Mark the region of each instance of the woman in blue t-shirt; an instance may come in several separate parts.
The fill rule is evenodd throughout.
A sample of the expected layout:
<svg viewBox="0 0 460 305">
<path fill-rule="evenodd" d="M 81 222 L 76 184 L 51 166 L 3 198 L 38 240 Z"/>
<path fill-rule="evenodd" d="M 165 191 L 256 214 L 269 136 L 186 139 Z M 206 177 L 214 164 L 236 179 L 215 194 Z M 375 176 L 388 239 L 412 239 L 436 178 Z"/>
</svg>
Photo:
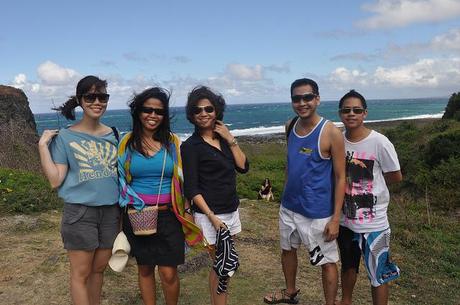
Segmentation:
<svg viewBox="0 0 460 305">
<path fill-rule="evenodd" d="M 180 143 L 179 138 L 170 131 L 169 104 L 170 93 L 161 88 L 153 87 L 135 95 L 129 105 L 133 124 L 133 130 L 121 139 L 118 152 L 118 166 L 120 177 L 120 204 L 123 208 L 123 230 L 131 246 L 131 253 L 137 261 L 139 286 L 144 304 L 155 304 L 156 297 L 155 284 L 155 267 L 157 265 L 166 304 L 177 304 L 179 296 L 179 279 L 177 271 L 177 266 L 184 263 L 185 239 L 182 225 L 193 226 L 189 203 L 183 201 L 181 189 L 182 180 L 182 172 L 179 147 Z M 146 207 L 158 205 L 158 215 L 156 229 L 156 233 L 148 235 L 137 235 L 136 222 L 132 225 L 128 214 L 137 211 L 144 213 Z M 195 227 L 195 231 L 199 232 L 199 228 Z M 146 221 L 150 223 L 155 221 Z"/>
<path fill-rule="evenodd" d="M 86 76 L 78 82 L 75 95 L 57 109 L 68 119 L 75 120 L 75 108 L 79 106 L 83 109 L 83 116 L 81 120 L 65 129 L 57 130 L 44 130 L 39 142 L 39 151 L 43 170 L 53 188 L 58 188 L 58 194 L 65 201 L 61 226 L 61 236 L 70 261 L 70 285 L 73 304 L 100 304 L 100 300 L 103 277 L 103 273 L 110 257 L 114 240 L 119 230 L 119 218 L 117 174 L 116 159 L 117 136 L 111 128 L 101 123 L 100 119 L 106 110 L 109 97 L 107 93 L 107 82 L 95 76 Z"/>
</svg>

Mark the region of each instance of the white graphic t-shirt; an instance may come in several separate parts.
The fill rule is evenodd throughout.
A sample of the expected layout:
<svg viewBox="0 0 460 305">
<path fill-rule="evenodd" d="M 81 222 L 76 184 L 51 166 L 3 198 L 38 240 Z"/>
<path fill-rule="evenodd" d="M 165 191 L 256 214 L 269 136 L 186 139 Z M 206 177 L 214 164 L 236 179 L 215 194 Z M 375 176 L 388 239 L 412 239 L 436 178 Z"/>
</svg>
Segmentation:
<svg viewBox="0 0 460 305">
<path fill-rule="evenodd" d="M 347 140 L 344 133 L 346 157 L 346 183 L 345 196 L 341 221 L 341 225 L 345 226 L 357 233 L 380 231 L 389 227 L 387 215 L 387 210 L 390 198 L 388 189 L 384 179 L 383 173 L 391 172 L 400 170 L 400 167 L 397 155 L 393 145 L 385 136 L 375 131 L 371 131 L 371 133 L 364 139 L 358 142 L 351 142 Z"/>
</svg>

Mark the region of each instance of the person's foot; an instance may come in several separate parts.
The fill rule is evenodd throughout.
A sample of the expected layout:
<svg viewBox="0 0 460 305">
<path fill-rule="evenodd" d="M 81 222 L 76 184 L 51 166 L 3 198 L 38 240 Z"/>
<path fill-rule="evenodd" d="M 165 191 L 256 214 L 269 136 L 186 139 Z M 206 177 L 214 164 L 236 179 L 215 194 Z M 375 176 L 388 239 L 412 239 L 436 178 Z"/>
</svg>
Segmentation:
<svg viewBox="0 0 460 305">
<path fill-rule="evenodd" d="M 276 290 L 269 294 L 264 297 L 264 302 L 268 304 L 277 304 L 281 303 L 292 304 L 298 304 L 299 300 L 298 295 L 300 291 L 300 289 L 295 290 L 297 291 L 291 292 L 291 293 L 286 290 L 288 289 L 283 289 L 279 290 Z"/>
</svg>

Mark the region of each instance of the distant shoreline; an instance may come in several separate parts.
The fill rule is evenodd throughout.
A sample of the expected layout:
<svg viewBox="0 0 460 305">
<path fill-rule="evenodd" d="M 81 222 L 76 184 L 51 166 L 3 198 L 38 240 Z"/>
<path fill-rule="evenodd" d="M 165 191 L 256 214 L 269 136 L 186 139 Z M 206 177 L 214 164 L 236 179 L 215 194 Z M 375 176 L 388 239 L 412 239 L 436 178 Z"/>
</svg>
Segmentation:
<svg viewBox="0 0 460 305">
<path fill-rule="evenodd" d="M 435 122 L 441 120 L 440 118 L 424 118 L 420 119 L 405 119 L 388 121 L 370 122 L 364 124 L 369 128 L 380 132 L 385 129 L 392 128 L 397 126 L 404 122 L 413 123 L 416 127 L 421 127 Z M 273 134 L 247 135 L 237 136 L 238 140 L 243 143 L 250 144 L 256 144 L 266 142 L 285 143 L 285 137 L 284 133 L 275 133 Z"/>
</svg>

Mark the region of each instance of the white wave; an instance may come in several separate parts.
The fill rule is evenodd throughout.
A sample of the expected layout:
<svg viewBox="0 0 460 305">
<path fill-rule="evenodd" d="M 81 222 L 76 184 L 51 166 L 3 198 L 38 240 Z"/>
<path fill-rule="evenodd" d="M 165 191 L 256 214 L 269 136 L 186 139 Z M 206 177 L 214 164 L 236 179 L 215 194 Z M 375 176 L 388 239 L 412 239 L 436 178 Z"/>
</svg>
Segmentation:
<svg viewBox="0 0 460 305">
<path fill-rule="evenodd" d="M 280 125 L 278 126 L 273 126 L 267 127 L 263 126 L 244 129 L 234 129 L 230 132 L 235 136 L 247 136 L 264 135 L 284 133 L 285 131 L 285 125 Z M 444 111 L 437 114 L 427 114 L 410 116 L 397 118 L 377 120 L 369 120 L 364 123 L 370 123 L 383 122 L 405 120 L 411 120 L 422 119 L 437 118 L 437 119 L 441 118 L 444 113 Z M 187 139 L 191 134 L 187 133 L 179 134 L 180 139 L 183 141 Z M 343 127 L 343 122 L 332 122 L 338 127 Z"/>
</svg>

